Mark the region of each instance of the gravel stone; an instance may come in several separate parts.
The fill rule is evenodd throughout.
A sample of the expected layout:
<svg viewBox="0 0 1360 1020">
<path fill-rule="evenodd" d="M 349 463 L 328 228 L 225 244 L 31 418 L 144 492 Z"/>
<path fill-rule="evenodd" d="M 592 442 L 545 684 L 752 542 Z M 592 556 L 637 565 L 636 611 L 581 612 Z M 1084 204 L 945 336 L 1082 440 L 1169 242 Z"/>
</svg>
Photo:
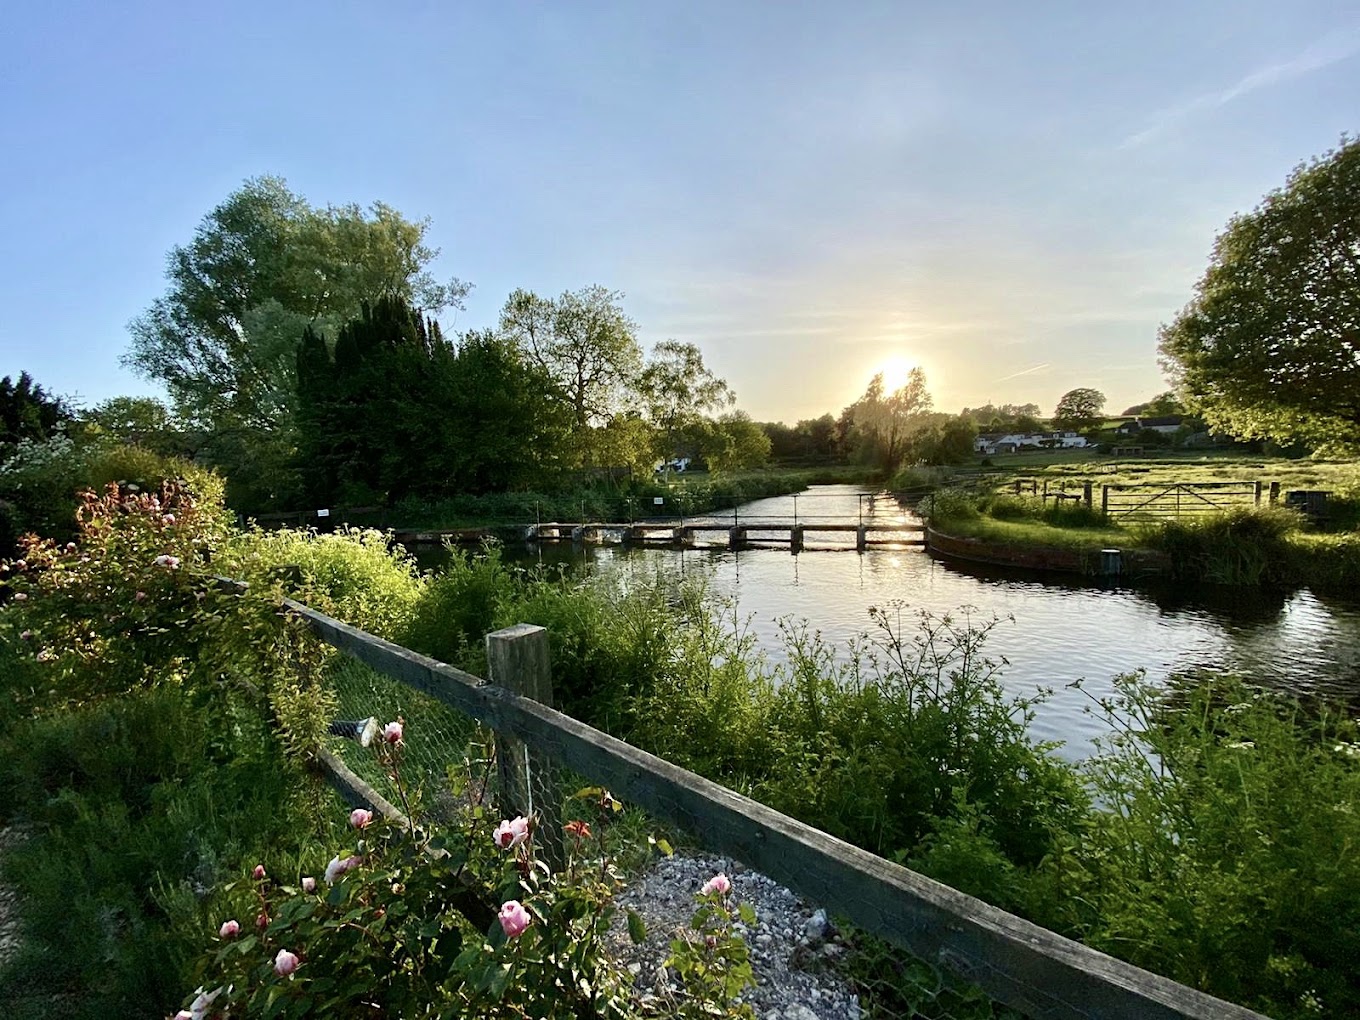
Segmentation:
<svg viewBox="0 0 1360 1020">
<path fill-rule="evenodd" d="M 731 859 L 714 855 L 676 856 L 662 858 L 635 879 L 615 898 L 619 911 L 610 940 L 612 954 L 636 977 L 635 987 L 644 1000 L 669 993 L 675 982 L 664 966 L 671 939 L 686 928 L 695 905 L 695 896 L 707 880 L 721 871 L 731 879 L 733 900 L 750 904 L 757 917 L 754 933 L 738 922 L 733 927 L 746 938 L 757 985 L 742 996 L 763 1020 L 859 1020 L 861 1013 L 858 997 L 827 962 L 842 955 L 843 947 L 824 910 L 815 910 L 779 883 Z M 648 935 L 642 945 L 634 945 L 627 933 L 626 910 L 635 910 L 645 922 Z M 837 951 L 832 953 L 810 951 L 808 946 Z"/>
</svg>

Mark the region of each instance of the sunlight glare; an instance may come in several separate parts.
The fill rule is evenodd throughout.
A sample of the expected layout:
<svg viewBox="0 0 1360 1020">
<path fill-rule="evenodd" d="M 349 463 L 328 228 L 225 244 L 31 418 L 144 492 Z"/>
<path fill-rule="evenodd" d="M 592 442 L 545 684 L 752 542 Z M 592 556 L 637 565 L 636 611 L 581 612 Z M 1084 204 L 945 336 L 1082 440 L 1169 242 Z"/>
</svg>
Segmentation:
<svg viewBox="0 0 1360 1020">
<path fill-rule="evenodd" d="M 910 370 L 916 366 L 916 362 L 906 356 L 898 355 L 893 355 L 879 364 L 875 371 L 883 374 L 884 391 L 891 394 L 906 384 Z"/>
</svg>

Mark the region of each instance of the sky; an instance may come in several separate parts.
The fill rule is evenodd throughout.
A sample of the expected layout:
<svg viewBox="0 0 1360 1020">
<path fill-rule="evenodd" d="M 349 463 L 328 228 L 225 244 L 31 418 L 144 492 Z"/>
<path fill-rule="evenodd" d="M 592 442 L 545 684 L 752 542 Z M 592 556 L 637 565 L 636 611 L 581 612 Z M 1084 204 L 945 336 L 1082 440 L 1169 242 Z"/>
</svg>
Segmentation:
<svg viewBox="0 0 1360 1020">
<path fill-rule="evenodd" d="M 1167 389 L 1156 359 L 1157 330 L 1188 301 L 1225 223 L 1283 184 L 1294 167 L 1360 130 L 1360 10 L 1352 3 L 1058 3 L 456 2 L 175 4 L 11 4 L 0 35 L 0 376 L 26 370 L 44 387 L 90 405 L 112 396 L 161 392 L 122 366 L 128 322 L 165 291 L 165 255 L 247 178 L 274 173 L 314 205 L 385 202 L 412 219 L 428 219 L 436 276 L 475 284 L 464 310 L 443 315 L 445 330 L 491 327 L 513 288 L 552 295 L 596 283 L 621 291 L 644 347 L 668 338 L 694 342 L 755 419 L 793 421 L 839 411 L 863 392 L 875 370 L 922 366 L 937 409 L 1032 401 L 1048 414 L 1069 388 L 1097 387 L 1114 413 Z"/>
</svg>

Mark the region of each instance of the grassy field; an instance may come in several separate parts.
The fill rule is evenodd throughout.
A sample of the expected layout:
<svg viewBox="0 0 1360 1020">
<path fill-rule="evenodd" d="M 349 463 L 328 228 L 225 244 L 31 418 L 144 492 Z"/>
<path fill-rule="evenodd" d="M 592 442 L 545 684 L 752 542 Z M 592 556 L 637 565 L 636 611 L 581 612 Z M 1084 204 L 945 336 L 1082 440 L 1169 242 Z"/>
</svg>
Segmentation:
<svg viewBox="0 0 1360 1020">
<path fill-rule="evenodd" d="M 961 477 L 995 475 L 999 488 L 1019 479 L 1033 478 L 1040 483 L 1078 485 L 1090 480 L 1093 484 L 1150 484 L 1182 482 L 1260 481 L 1264 483 L 1279 481 L 1282 489 L 1326 489 L 1342 495 L 1360 487 L 1360 462 L 1275 458 L 1226 452 L 1170 451 L 1142 458 L 1111 457 L 1108 453 L 1070 450 L 1001 455 L 978 459 L 975 464 L 958 472 Z"/>
</svg>

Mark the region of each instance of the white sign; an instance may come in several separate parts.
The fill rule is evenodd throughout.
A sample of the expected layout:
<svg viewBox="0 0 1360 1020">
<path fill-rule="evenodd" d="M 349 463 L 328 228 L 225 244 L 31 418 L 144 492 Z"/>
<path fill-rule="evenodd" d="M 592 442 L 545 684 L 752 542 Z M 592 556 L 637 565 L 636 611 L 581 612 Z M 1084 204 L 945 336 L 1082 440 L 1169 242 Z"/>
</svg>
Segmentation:
<svg viewBox="0 0 1360 1020">
<path fill-rule="evenodd" d="M 654 505 L 664 505 L 664 497 L 654 497 Z"/>
<path fill-rule="evenodd" d="M 330 509 L 320 509 L 316 511 L 316 516 L 319 518 L 330 517 Z"/>
</svg>

